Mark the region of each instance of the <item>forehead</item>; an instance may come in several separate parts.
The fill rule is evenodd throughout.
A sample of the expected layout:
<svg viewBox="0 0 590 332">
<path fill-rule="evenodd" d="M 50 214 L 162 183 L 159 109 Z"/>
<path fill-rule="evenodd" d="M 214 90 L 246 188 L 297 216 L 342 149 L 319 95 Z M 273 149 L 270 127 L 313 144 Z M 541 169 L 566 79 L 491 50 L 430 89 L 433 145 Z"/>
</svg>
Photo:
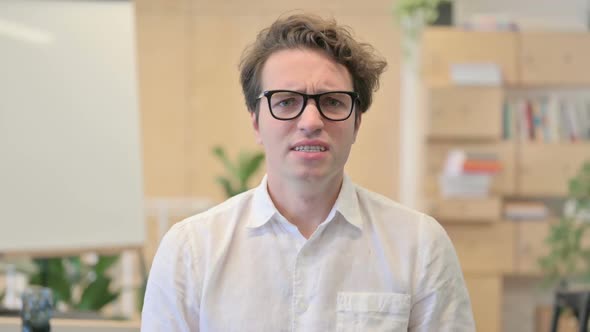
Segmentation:
<svg viewBox="0 0 590 332">
<path fill-rule="evenodd" d="M 334 60 L 328 55 L 318 50 L 304 49 L 284 49 L 271 54 L 266 61 L 262 69 L 261 78 L 263 90 L 274 89 L 283 89 L 300 90 L 321 92 L 320 90 L 352 90 L 352 78 L 347 68 Z"/>
</svg>

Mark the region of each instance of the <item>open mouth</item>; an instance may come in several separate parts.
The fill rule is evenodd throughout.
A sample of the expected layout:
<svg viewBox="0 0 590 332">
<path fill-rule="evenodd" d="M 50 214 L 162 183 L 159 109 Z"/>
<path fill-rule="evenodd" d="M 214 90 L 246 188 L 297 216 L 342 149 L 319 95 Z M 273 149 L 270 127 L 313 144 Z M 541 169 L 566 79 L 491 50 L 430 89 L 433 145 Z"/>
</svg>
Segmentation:
<svg viewBox="0 0 590 332">
<path fill-rule="evenodd" d="M 293 148 L 294 151 L 307 152 L 322 152 L 327 151 L 327 148 L 323 146 L 316 146 L 310 145 L 312 146 L 305 145 L 303 146 L 297 146 Z"/>
</svg>

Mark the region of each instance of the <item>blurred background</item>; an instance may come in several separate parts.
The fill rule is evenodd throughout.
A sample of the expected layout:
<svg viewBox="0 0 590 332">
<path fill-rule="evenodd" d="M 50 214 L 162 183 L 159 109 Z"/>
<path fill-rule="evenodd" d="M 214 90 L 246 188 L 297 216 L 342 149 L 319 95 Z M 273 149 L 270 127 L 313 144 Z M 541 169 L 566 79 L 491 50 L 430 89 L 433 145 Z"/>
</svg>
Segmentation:
<svg viewBox="0 0 590 332">
<path fill-rule="evenodd" d="M 359 40 L 372 44 L 389 63 L 371 109 L 366 113 L 346 170 L 358 184 L 434 216 L 445 227 L 457 250 L 472 300 L 478 331 L 549 331 L 556 297 L 573 290 L 583 299 L 590 281 L 590 240 L 585 232 L 590 216 L 590 8 L 589 0 L 456 0 L 452 1 L 384 0 L 267 1 L 143 0 L 0 0 L 0 298 L 0 331 L 15 330 L 21 294 L 29 283 L 52 287 L 59 311 L 54 321 L 58 331 L 81 330 L 138 331 L 144 283 L 160 238 L 174 223 L 256 185 L 264 173 L 263 154 L 255 140 L 239 84 L 238 66 L 242 50 L 277 17 L 298 10 L 313 12 L 350 26 Z M 578 323 L 570 309 L 560 316 L 559 331 L 578 331 Z"/>
</svg>

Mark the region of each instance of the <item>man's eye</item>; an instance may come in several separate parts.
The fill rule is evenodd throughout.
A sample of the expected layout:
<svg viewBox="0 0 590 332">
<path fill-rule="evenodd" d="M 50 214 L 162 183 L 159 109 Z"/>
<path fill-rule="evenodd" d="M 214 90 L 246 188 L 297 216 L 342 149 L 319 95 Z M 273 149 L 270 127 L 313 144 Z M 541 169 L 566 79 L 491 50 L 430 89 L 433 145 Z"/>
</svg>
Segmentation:
<svg viewBox="0 0 590 332">
<path fill-rule="evenodd" d="M 323 105 L 329 107 L 339 107 L 343 105 L 343 104 L 340 100 L 333 98 L 327 98 L 323 101 Z"/>
<path fill-rule="evenodd" d="M 341 104 L 341 102 L 335 99 L 329 99 L 328 102 L 329 105 L 332 106 L 337 106 Z"/>
<path fill-rule="evenodd" d="M 290 99 L 285 99 L 278 102 L 277 105 L 281 107 L 286 107 L 291 106 L 295 104 L 295 99 L 293 98 L 288 98 Z"/>
</svg>

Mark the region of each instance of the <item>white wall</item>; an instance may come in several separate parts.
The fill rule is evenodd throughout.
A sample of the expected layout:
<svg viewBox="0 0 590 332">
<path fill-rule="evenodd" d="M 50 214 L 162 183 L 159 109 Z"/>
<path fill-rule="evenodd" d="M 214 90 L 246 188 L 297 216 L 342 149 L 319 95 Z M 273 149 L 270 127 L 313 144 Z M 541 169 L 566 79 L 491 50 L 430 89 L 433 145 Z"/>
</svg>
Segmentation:
<svg viewBox="0 0 590 332">
<path fill-rule="evenodd" d="M 537 29 L 541 28 L 575 30 L 587 30 L 588 22 L 589 4 L 589 0 L 455 0 L 454 7 L 455 22 L 461 23 L 474 14 L 504 14 L 516 20 L 520 24 L 523 29 Z"/>
<path fill-rule="evenodd" d="M 136 80 L 134 20 L 132 1 L 65 1 L 1 0 L 0 8 L 0 252 L 31 251 L 40 252 L 140 245 L 144 239 L 142 174 Z"/>
</svg>

